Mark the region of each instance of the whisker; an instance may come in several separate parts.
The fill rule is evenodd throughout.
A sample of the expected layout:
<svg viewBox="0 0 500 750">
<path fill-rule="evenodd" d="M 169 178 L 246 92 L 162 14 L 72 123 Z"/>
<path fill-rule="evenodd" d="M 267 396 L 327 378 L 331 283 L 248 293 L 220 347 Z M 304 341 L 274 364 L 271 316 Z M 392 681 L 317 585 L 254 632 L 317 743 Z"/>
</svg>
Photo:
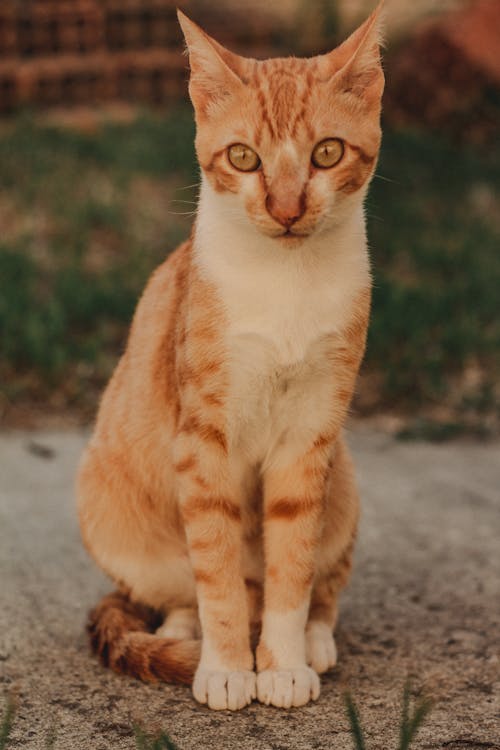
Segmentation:
<svg viewBox="0 0 500 750">
<path fill-rule="evenodd" d="M 192 188 L 201 186 L 201 184 L 202 183 L 198 182 L 190 185 L 178 187 L 173 190 L 175 191 L 186 190 Z"/>
<path fill-rule="evenodd" d="M 389 178 L 377 173 L 376 172 L 373 176 L 373 177 L 381 180 L 386 182 L 398 185 L 402 185 L 403 184 L 399 181 Z"/>
</svg>

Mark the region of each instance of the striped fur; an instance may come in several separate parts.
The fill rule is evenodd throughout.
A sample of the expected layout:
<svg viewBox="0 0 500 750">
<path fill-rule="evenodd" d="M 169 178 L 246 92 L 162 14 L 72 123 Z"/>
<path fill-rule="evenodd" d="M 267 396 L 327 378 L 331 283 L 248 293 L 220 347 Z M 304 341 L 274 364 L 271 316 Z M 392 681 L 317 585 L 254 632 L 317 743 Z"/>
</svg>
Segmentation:
<svg viewBox="0 0 500 750">
<path fill-rule="evenodd" d="M 278 706 L 302 705 L 319 694 L 318 674 L 334 666 L 336 655 L 333 637 L 339 594 L 349 578 L 358 516 L 358 502 L 352 465 L 342 432 L 364 350 L 369 315 L 371 283 L 362 204 L 378 153 L 380 103 L 383 81 L 378 50 L 378 15 L 377 11 L 346 42 L 330 54 L 310 59 L 247 60 L 228 52 L 180 13 L 191 63 L 190 91 L 197 121 L 196 149 L 202 170 L 200 203 L 193 233 L 153 274 L 135 312 L 127 347 L 103 396 L 95 429 L 81 463 L 78 478 L 78 508 L 82 536 L 89 553 L 118 586 L 118 592 L 105 598 L 90 615 L 89 628 L 93 649 L 113 670 L 144 679 L 191 683 L 195 698 L 213 708 L 240 709 L 254 698 Z M 324 170 L 311 165 L 312 148 L 324 138 L 341 138 L 345 153 L 337 166 Z M 259 154 L 262 168 L 250 173 L 238 172 L 229 161 L 226 148 L 235 143 L 245 143 Z"/>
</svg>

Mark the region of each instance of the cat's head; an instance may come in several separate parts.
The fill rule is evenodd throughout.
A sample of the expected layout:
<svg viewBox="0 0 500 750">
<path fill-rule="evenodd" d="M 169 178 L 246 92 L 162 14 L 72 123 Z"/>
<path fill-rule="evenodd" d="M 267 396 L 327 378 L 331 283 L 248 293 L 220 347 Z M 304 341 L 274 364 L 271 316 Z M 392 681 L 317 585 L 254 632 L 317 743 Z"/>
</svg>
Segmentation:
<svg viewBox="0 0 500 750">
<path fill-rule="evenodd" d="M 329 53 L 310 58 L 277 58 L 260 61 L 239 56 L 225 49 L 179 11 L 179 18 L 187 43 L 191 72 L 189 88 L 197 122 L 196 149 L 200 166 L 229 221 L 250 222 L 262 233 L 282 243 L 298 244 L 306 237 L 333 227 L 355 206 L 361 204 L 376 163 L 381 139 L 380 114 L 384 78 L 380 58 L 380 7 L 341 45 Z"/>
</svg>

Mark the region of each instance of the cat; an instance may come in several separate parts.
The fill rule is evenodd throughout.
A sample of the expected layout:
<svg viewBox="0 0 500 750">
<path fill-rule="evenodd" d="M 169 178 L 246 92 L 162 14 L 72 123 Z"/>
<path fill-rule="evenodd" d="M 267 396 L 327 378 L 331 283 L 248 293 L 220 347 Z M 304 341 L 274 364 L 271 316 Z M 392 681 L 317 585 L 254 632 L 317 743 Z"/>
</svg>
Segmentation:
<svg viewBox="0 0 500 750">
<path fill-rule="evenodd" d="M 190 62 L 189 90 L 197 126 L 195 146 L 201 170 L 199 205 L 192 235 L 153 274 L 136 309 L 126 349 L 102 398 L 94 433 L 82 458 L 77 481 L 78 511 L 83 541 L 91 556 L 119 587 L 90 614 L 89 629 L 94 649 L 113 670 L 146 679 L 191 683 L 195 699 L 213 709 L 240 709 L 254 700 L 284 708 L 303 705 L 320 695 L 319 675 L 336 665 L 335 628 L 339 593 L 349 578 L 359 510 L 352 463 L 342 432 L 364 350 L 370 309 L 371 277 L 362 204 L 377 161 L 381 137 L 380 114 L 384 78 L 380 57 L 380 11 L 379 7 L 345 42 L 329 53 L 307 59 L 279 58 L 259 61 L 232 54 L 179 11 Z"/>
</svg>

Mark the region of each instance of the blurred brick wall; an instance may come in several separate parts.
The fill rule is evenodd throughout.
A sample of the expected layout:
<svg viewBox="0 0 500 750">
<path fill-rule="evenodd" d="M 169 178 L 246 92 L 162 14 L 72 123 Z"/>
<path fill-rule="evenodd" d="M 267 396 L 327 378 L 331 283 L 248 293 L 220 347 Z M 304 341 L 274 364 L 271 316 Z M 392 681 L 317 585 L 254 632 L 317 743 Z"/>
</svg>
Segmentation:
<svg viewBox="0 0 500 750">
<path fill-rule="evenodd" d="M 338 0 L 339 28 L 333 32 L 320 14 L 327 0 L 286 0 L 273 4 L 260 0 L 244 2 L 233 0 L 135 0 L 0 0 L 0 114 L 10 113 L 26 105 L 39 108 L 96 105 L 117 100 L 162 105 L 186 96 L 187 62 L 182 53 L 182 38 L 176 17 L 177 3 L 229 48 L 258 57 L 282 53 L 309 54 L 332 47 L 350 15 L 365 15 L 376 4 L 373 0 Z M 388 121 L 396 126 L 425 126 L 473 140 L 486 141 L 495 136 L 499 109 L 490 93 L 500 80 L 500 0 L 443 0 L 436 17 L 410 25 L 410 34 L 389 45 L 385 58 L 387 85 L 384 110 Z M 431 0 L 387 0 L 387 21 L 416 18 L 429 13 Z M 455 12 L 443 14 L 443 8 L 458 8 Z"/>
<path fill-rule="evenodd" d="M 239 49 L 251 48 L 255 52 L 267 53 L 272 45 L 273 24 L 264 15 L 254 14 L 251 19 L 236 6 L 230 15 L 203 2 L 175 2 L 171 0 L 0 0 L 0 113 L 12 112 L 25 104 L 40 107 L 97 104 L 114 100 L 155 103 L 165 103 L 184 95 L 186 90 L 186 61 L 182 54 L 182 39 L 176 16 L 176 6 L 181 5 L 209 30 Z"/>
</svg>

